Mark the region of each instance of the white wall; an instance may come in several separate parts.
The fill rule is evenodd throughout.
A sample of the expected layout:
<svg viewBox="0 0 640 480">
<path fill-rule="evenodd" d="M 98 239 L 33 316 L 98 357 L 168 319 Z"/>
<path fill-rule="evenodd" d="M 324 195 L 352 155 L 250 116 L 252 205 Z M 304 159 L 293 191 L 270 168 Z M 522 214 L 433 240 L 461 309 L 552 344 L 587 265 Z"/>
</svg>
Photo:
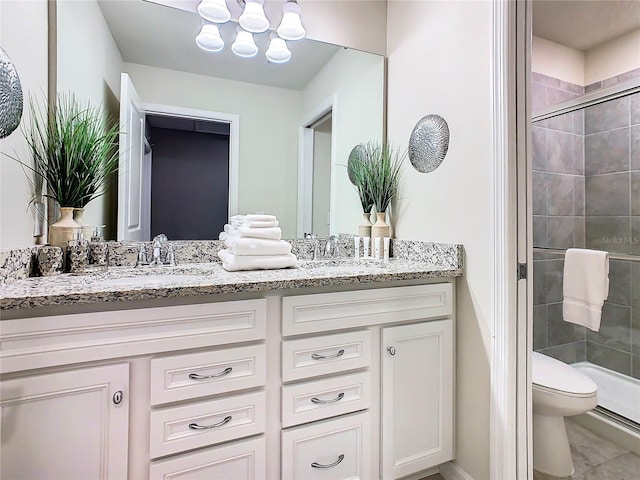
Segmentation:
<svg viewBox="0 0 640 480">
<path fill-rule="evenodd" d="M 426 114 L 439 114 L 448 122 L 451 136 L 449 151 L 442 165 L 432 173 L 420 174 L 408 164 L 401 183 L 400 195 L 402 199 L 395 213 L 397 238 L 464 244 L 465 250 L 465 274 L 457 283 L 456 462 L 476 480 L 489 479 L 490 354 L 493 316 L 493 240 L 494 230 L 492 206 L 492 101 L 491 97 L 492 5 L 490 1 L 413 1 L 391 0 L 388 4 L 388 133 L 390 141 L 405 147 L 416 122 Z"/>
<path fill-rule="evenodd" d="M 331 142 L 332 138 L 331 123 L 331 119 L 327 119 L 321 125 L 314 129 L 313 148 L 313 171 L 312 214 L 311 231 L 320 237 L 325 237 L 329 235 L 329 225 L 327 222 L 328 215 L 330 211 L 330 190 L 328 187 L 331 182 Z"/>
<path fill-rule="evenodd" d="M 604 43 L 593 48 L 586 52 L 585 73 L 585 85 L 610 78 L 632 70 L 640 68 L 640 29 L 633 31 Z"/>
<path fill-rule="evenodd" d="M 337 98 L 337 107 L 333 110 L 334 127 L 332 134 L 336 147 L 333 163 L 331 204 L 334 205 L 333 233 L 357 233 L 362 217 L 362 209 L 355 189 L 348 179 L 346 167 L 349 153 L 357 144 L 371 140 L 381 141 L 383 132 L 384 84 L 384 59 L 352 49 L 344 49 L 339 51 L 303 90 L 302 111 L 303 119 L 326 99 L 335 94 Z"/>
<path fill-rule="evenodd" d="M 83 103 L 89 102 L 92 106 L 101 108 L 115 119 L 119 119 L 120 74 L 122 70 L 123 61 L 96 0 L 57 0 L 57 92 L 62 93 L 74 93 L 79 101 Z M 112 187 L 107 194 L 90 202 L 85 209 L 84 221 L 90 225 L 107 225 L 106 238 L 115 238 L 115 224 L 116 220 L 115 207 L 115 193 Z"/>
<path fill-rule="evenodd" d="M 25 100 L 24 111 L 20 127 L 6 138 L 0 140 L 0 152 L 19 157 L 23 161 L 30 163 L 30 154 L 21 131 L 29 122 L 29 102 L 28 98 L 30 94 L 42 103 L 45 99 L 48 87 L 47 71 L 48 53 L 48 43 L 47 39 L 48 27 L 47 2 L 43 0 L 34 0 L 27 2 L 20 0 L 1 0 L 0 5 L 0 46 L 6 51 L 16 68 L 21 82 Z M 0 159 L 0 248 L 5 249 L 28 246 L 34 244 L 33 229 L 33 215 L 29 203 L 32 197 L 30 185 L 27 177 L 18 163 L 2 155 Z"/>
<path fill-rule="evenodd" d="M 576 49 L 559 44 L 541 37 L 533 36 L 531 64 L 532 71 L 578 85 L 585 86 L 585 53 Z"/>
<path fill-rule="evenodd" d="M 301 97 L 300 91 L 258 85 L 134 64 L 124 63 L 124 71 L 129 74 L 143 102 L 154 103 L 235 114 L 240 115 L 239 213 L 263 212 L 277 215 L 283 230 L 283 236 L 291 238 L 296 236 L 297 204 L 297 164 L 298 120 L 300 115 Z"/>
</svg>

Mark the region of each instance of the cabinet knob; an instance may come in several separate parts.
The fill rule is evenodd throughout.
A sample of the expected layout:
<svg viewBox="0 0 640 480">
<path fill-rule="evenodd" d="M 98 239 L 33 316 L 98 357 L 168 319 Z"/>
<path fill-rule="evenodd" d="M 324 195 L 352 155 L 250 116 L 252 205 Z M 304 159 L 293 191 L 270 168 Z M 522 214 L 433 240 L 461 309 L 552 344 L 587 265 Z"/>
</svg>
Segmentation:
<svg viewBox="0 0 640 480">
<path fill-rule="evenodd" d="M 118 405 L 122 402 L 123 398 L 123 391 L 119 390 L 121 391 L 116 391 L 113 396 L 113 403 L 117 405 Z"/>
<path fill-rule="evenodd" d="M 396 348 L 393 346 L 387 346 L 387 350 L 390 355 L 393 356 L 396 354 Z"/>
</svg>

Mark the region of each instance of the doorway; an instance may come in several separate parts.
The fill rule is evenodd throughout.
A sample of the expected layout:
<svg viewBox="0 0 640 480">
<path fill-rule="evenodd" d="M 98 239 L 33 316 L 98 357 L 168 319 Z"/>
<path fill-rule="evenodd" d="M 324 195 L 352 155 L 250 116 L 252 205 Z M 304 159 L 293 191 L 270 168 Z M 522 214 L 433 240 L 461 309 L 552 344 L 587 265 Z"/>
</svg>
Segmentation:
<svg viewBox="0 0 640 480">
<path fill-rule="evenodd" d="M 149 207 L 151 237 L 163 233 L 173 240 L 215 240 L 227 222 L 229 191 L 229 137 L 230 129 L 228 123 L 158 115 L 147 115 L 145 133 L 149 150 L 145 155 L 145 172 L 150 180 L 146 183 L 150 184 Z"/>
</svg>

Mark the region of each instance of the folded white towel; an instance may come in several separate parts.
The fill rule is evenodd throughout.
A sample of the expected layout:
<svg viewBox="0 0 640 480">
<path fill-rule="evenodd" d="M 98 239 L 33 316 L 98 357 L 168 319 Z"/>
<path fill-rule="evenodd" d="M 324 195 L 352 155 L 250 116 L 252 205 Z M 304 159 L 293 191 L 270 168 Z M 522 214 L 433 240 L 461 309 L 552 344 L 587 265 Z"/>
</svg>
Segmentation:
<svg viewBox="0 0 640 480">
<path fill-rule="evenodd" d="M 246 220 L 243 225 L 243 226 L 251 228 L 265 228 L 278 227 L 280 223 L 276 220 L 270 221 L 256 221 Z"/>
<path fill-rule="evenodd" d="M 291 244 L 283 240 L 278 240 L 242 237 L 230 237 L 226 239 L 225 244 L 231 254 L 238 255 L 246 255 L 250 256 L 265 255 L 285 255 L 291 253 L 292 248 Z"/>
<path fill-rule="evenodd" d="M 565 255 L 563 279 L 563 319 L 568 322 L 583 325 L 594 331 L 598 331 L 600 327 L 603 302 L 608 298 L 609 286 L 609 261 L 608 252 L 602 251 L 579 249 L 568 249 Z"/>
<path fill-rule="evenodd" d="M 244 218 L 248 221 L 276 221 L 277 219 L 278 218 L 274 215 L 262 214 L 247 214 Z"/>
<path fill-rule="evenodd" d="M 297 262 L 296 256 L 292 254 L 264 256 L 246 256 L 234 255 L 224 249 L 218 252 L 218 255 L 222 261 L 223 268 L 228 271 L 256 270 L 269 269 L 279 269 L 292 267 L 296 266 Z"/>
<path fill-rule="evenodd" d="M 237 234 L 236 236 L 240 237 L 257 238 L 277 240 L 281 240 L 282 231 L 280 227 L 262 228 L 254 228 L 243 226 L 237 229 Z"/>
</svg>

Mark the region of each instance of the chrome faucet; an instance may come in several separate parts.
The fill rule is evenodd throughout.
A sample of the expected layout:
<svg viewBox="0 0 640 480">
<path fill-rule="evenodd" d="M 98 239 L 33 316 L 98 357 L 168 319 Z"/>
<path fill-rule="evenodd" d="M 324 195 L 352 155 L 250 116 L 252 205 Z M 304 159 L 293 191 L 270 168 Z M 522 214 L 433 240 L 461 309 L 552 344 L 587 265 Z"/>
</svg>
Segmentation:
<svg viewBox="0 0 640 480">
<path fill-rule="evenodd" d="M 163 234 L 159 234 L 152 239 L 152 257 L 151 261 L 147 262 L 147 253 L 144 244 L 141 244 L 135 267 L 148 266 L 154 267 L 161 266 L 176 266 L 175 256 L 173 246 L 169 244 L 164 260 L 162 257 L 162 245 L 168 241 L 167 236 Z"/>
<path fill-rule="evenodd" d="M 340 251 L 338 238 L 334 235 L 330 235 L 325 243 L 324 252 L 324 258 L 335 258 L 340 256 Z"/>
</svg>

